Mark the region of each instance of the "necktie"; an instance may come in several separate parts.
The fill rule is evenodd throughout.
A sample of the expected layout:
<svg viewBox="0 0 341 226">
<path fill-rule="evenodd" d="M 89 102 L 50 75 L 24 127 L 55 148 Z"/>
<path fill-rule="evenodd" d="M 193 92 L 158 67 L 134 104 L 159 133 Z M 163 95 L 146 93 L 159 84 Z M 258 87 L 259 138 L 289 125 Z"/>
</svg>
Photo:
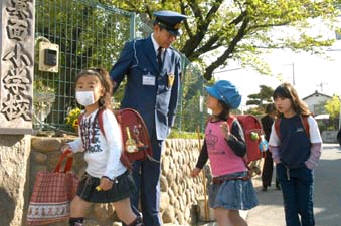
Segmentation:
<svg viewBox="0 0 341 226">
<path fill-rule="evenodd" d="M 159 70 L 163 69 L 162 68 L 163 63 L 162 60 L 162 47 L 159 47 L 158 50 L 157 58 L 159 67 Z"/>
</svg>

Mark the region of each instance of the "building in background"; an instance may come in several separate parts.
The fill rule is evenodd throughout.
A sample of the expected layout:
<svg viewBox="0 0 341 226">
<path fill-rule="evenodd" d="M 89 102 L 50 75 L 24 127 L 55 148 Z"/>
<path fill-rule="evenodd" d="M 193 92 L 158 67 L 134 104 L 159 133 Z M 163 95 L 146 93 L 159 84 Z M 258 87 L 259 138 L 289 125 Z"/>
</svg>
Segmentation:
<svg viewBox="0 0 341 226">
<path fill-rule="evenodd" d="M 328 95 L 321 93 L 320 92 L 316 90 L 314 93 L 303 98 L 303 100 L 307 103 L 310 110 L 313 114 L 316 117 L 324 115 L 328 115 L 328 114 L 324 106 L 328 100 L 332 99 L 332 97 Z"/>
</svg>

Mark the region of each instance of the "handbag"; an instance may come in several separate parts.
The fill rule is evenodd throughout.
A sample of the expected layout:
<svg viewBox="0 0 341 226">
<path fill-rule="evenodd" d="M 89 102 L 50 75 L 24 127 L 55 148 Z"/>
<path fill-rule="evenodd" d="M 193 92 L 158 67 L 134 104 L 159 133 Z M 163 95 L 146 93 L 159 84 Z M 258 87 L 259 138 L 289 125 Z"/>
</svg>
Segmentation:
<svg viewBox="0 0 341 226">
<path fill-rule="evenodd" d="M 61 221 L 68 219 L 70 212 L 70 203 L 76 193 L 78 184 L 78 177 L 70 171 L 73 159 L 72 157 L 67 157 L 70 151 L 65 151 L 60 157 L 58 162 L 53 172 L 46 172 L 42 171 L 37 173 L 28 209 L 27 220 L 28 225 L 41 225 Z M 63 171 L 60 173 L 61 164 L 66 157 L 66 164 Z"/>
</svg>

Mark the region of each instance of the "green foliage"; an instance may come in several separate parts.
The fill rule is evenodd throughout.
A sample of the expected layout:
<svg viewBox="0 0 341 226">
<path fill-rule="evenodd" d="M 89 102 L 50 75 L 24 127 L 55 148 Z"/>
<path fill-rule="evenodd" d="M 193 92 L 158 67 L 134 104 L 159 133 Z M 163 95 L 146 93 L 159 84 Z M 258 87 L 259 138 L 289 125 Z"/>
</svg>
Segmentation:
<svg viewBox="0 0 341 226">
<path fill-rule="evenodd" d="M 59 45 L 59 73 L 53 73 L 43 72 L 38 70 L 38 60 L 35 61 L 35 74 L 34 79 L 42 81 L 46 85 L 54 89 L 56 96 L 55 104 L 52 105 L 52 110 L 48 118 L 49 123 L 60 126 L 65 126 L 66 109 L 77 106 L 74 96 L 74 79 L 77 73 L 82 69 L 93 67 L 104 67 L 109 71 L 117 58 L 126 41 L 130 39 L 130 16 L 126 13 L 120 13 L 112 7 L 100 5 L 104 1 L 96 0 L 83 0 L 79 1 L 71 0 L 36 0 L 35 17 L 35 30 L 36 42 L 48 40 Z M 121 89 L 116 95 L 117 99 L 121 99 L 122 93 Z"/>
<path fill-rule="evenodd" d="M 256 116 L 261 116 L 265 114 L 265 112 L 264 108 L 260 107 L 253 107 L 251 108 L 250 108 L 243 113 L 246 115 L 250 115 L 254 116 L 258 117 Z"/>
<path fill-rule="evenodd" d="M 340 110 L 340 97 L 336 96 L 338 95 L 333 95 L 332 99 L 328 100 L 325 105 L 325 108 L 329 115 L 330 115 L 330 119 L 337 119 L 339 118 Z"/>
<path fill-rule="evenodd" d="M 264 85 L 260 85 L 260 92 L 255 94 L 251 94 L 247 96 L 248 98 L 247 102 L 246 100 L 246 105 L 258 105 L 262 110 L 260 111 L 264 111 L 265 109 L 265 104 L 272 102 L 272 98 L 274 91 L 275 90 L 271 87 Z"/>
<path fill-rule="evenodd" d="M 173 128 L 169 136 L 168 135 L 168 139 L 198 139 L 198 133 L 194 133 L 181 131 L 174 129 Z M 201 139 L 205 138 L 203 133 L 199 133 L 200 140 Z"/>
<path fill-rule="evenodd" d="M 333 20 L 338 14 L 336 7 L 340 0 L 277 0 L 273 1 L 263 0 L 184 0 L 167 0 L 163 1 L 143 0 L 102 0 L 105 2 L 113 4 L 117 7 L 131 11 L 136 11 L 144 18 L 146 22 L 151 20 L 153 11 L 164 9 L 173 10 L 184 13 L 189 16 L 183 27 L 184 33 L 176 44 L 176 47 L 187 56 L 190 60 L 199 62 L 203 66 L 204 78 L 211 79 L 214 70 L 227 64 L 230 58 L 241 61 L 243 65 L 251 65 L 256 69 L 264 73 L 270 73 L 269 69 L 259 57 L 259 53 L 265 50 L 279 48 L 289 48 L 295 51 L 302 50 L 314 53 L 321 52 L 321 47 L 328 46 L 332 44 L 334 40 L 328 39 L 324 39 L 319 35 L 313 35 L 306 29 L 310 26 L 307 20 L 313 18 L 321 18 L 329 22 Z M 279 37 L 274 37 L 273 29 L 277 29 L 286 26 L 299 31 L 299 35 L 294 35 L 290 32 L 279 32 Z M 211 56 L 210 61 L 204 64 L 203 58 L 209 55 Z"/>
</svg>

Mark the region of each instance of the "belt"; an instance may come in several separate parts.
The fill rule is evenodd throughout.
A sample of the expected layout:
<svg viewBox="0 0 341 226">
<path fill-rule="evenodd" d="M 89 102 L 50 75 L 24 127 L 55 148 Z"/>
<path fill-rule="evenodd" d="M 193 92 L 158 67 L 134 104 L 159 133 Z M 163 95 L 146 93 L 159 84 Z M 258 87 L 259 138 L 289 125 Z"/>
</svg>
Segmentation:
<svg viewBox="0 0 341 226">
<path fill-rule="evenodd" d="M 241 180 L 246 181 L 250 179 L 250 176 L 248 175 L 241 177 L 224 177 L 226 178 L 222 177 L 216 177 L 212 179 L 212 183 L 215 184 L 221 184 L 225 181 L 236 180 Z"/>
</svg>

